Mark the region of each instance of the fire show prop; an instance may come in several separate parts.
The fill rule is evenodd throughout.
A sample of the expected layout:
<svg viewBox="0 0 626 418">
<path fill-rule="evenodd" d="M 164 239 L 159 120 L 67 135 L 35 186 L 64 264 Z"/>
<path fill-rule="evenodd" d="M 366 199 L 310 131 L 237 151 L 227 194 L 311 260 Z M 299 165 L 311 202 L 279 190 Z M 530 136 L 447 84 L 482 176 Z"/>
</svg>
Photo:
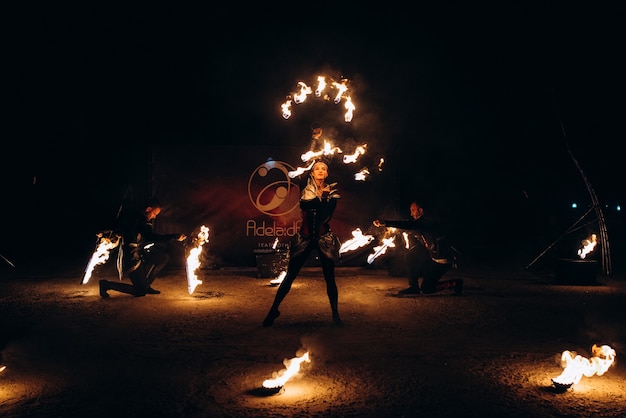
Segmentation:
<svg viewBox="0 0 626 418">
<path fill-rule="evenodd" d="M 299 105 L 305 102 L 310 95 L 314 93 L 314 97 L 324 101 L 332 101 L 335 105 L 339 105 L 343 99 L 345 108 L 344 119 L 345 122 L 351 122 L 356 108 L 349 93 L 348 79 L 343 79 L 339 81 L 329 80 L 327 82 L 326 76 L 318 76 L 315 91 L 309 85 L 302 81 L 297 82 L 299 90 L 288 95 L 285 102 L 281 104 L 281 111 L 284 119 L 289 119 L 292 114 L 292 104 Z"/>
<path fill-rule="evenodd" d="M 341 245 L 339 252 L 341 254 L 369 245 L 374 239 L 374 236 L 370 235 L 364 235 L 360 228 L 356 228 L 352 233 L 353 238 L 346 241 Z"/>
<path fill-rule="evenodd" d="M 381 256 L 385 254 L 389 248 L 395 248 L 395 235 L 391 235 L 395 232 L 395 228 L 388 228 L 380 241 L 380 245 L 374 247 L 373 251 L 367 258 L 368 264 L 373 264 L 374 260 Z"/>
<path fill-rule="evenodd" d="M 560 390 L 566 390 L 581 380 L 583 376 L 590 377 L 595 375 L 601 376 L 614 364 L 616 353 L 614 349 L 607 345 L 598 346 L 595 343 L 592 347 L 592 358 L 588 359 L 574 352 L 566 350 L 561 354 L 561 365 L 564 369 L 560 375 L 552 379 L 553 385 Z"/>
<path fill-rule="evenodd" d="M 1 258 L 9 265 L 14 268 L 15 268 L 15 266 L 9 259 L 4 256 L 5 255 L 0 254 L 0 258 Z"/>
<path fill-rule="evenodd" d="M 308 350 L 300 357 L 295 357 L 291 359 L 285 359 L 283 362 L 286 368 L 278 372 L 274 372 L 271 379 L 267 379 L 261 384 L 264 389 L 273 393 L 279 393 L 284 386 L 286 382 L 294 376 L 300 371 L 301 365 L 304 362 L 310 363 L 311 361 Z"/>
<path fill-rule="evenodd" d="M 189 295 L 192 295 L 198 285 L 202 284 L 202 281 L 198 279 L 198 277 L 196 273 L 201 266 L 200 257 L 203 247 L 209 241 L 209 228 L 204 225 L 202 225 L 196 238 L 194 238 L 192 242 L 195 247 L 192 247 L 186 260 L 186 267 L 188 287 L 188 291 Z"/>
<path fill-rule="evenodd" d="M 81 284 L 87 284 L 91 277 L 96 266 L 104 264 L 108 261 L 111 251 L 119 246 L 121 237 L 115 234 L 111 231 L 105 231 L 97 234 L 96 247 L 87 265 Z"/>
<path fill-rule="evenodd" d="M 593 251 L 597 243 L 597 235 L 593 233 L 590 237 L 582 241 L 582 246 L 578 251 L 578 255 L 581 259 L 585 259 L 588 254 Z"/>
<path fill-rule="evenodd" d="M 303 81 L 297 83 L 299 90 L 288 95 L 286 100 L 281 106 L 282 115 L 284 119 L 289 119 L 292 114 L 292 105 L 302 105 L 310 95 L 314 97 L 310 100 L 318 100 L 338 105 L 343 101 L 345 110 L 343 121 L 349 124 L 353 119 L 356 107 L 352 99 L 351 89 L 348 79 L 343 78 L 338 82 L 329 77 L 320 74 L 316 79 L 316 85 L 315 89 Z M 309 165 L 305 167 L 299 167 L 288 174 L 293 179 L 311 168 L 316 159 L 325 156 L 331 156 L 337 154 L 343 154 L 343 164 L 355 164 L 367 152 L 367 143 L 357 145 L 353 150 L 347 151 L 336 145 L 329 138 L 323 138 L 323 149 L 311 149 L 301 155 L 301 160 Z M 354 181 L 365 181 L 371 174 L 367 167 L 362 167 L 354 175 Z M 384 161 L 382 157 L 378 163 L 378 171 L 382 171 Z"/>
</svg>

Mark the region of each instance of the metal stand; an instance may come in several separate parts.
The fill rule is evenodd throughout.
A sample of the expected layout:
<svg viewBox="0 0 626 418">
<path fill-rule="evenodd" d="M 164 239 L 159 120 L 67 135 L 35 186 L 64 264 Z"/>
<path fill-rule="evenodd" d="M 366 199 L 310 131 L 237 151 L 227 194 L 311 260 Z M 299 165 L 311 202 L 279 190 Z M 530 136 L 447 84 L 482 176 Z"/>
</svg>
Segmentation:
<svg viewBox="0 0 626 418">
<path fill-rule="evenodd" d="M 591 198 L 592 205 L 585 214 L 580 217 L 565 233 L 551 244 L 530 263 L 526 268 L 528 269 L 559 241 L 564 236 L 582 227 L 573 228 L 580 222 L 593 210 L 595 210 L 596 216 L 596 220 L 598 224 L 601 249 L 601 265 L 603 274 L 610 275 L 612 271 L 610 251 L 610 247 L 605 219 L 596 194 L 590 183 L 570 149 L 569 145 L 566 140 L 566 145 L 568 153 L 582 177 L 588 192 Z M 566 139 L 565 130 L 562 122 L 560 119 L 561 128 L 564 138 Z M 587 225 L 594 222 L 589 222 Z"/>
</svg>

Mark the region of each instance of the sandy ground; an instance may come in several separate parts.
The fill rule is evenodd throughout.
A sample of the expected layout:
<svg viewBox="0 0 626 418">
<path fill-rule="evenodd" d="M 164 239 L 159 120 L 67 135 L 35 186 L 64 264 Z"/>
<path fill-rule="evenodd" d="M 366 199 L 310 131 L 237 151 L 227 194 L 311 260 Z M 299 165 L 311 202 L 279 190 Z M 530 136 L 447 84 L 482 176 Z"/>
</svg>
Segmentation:
<svg viewBox="0 0 626 418">
<path fill-rule="evenodd" d="M 201 285 L 189 296 L 184 269 L 170 269 L 154 284 L 163 294 L 138 298 L 113 292 L 107 301 L 98 296 L 98 279 L 116 279 L 112 265 L 101 266 L 87 284 L 82 285 L 83 264 L 67 268 L 19 269 L 3 268 L 0 284 L 0 364 L 8 366 L 0 375 L 0 417 L 24 417 L 382 417 L 626 417 L 626 366 L 618 360 L 626 348 L 626 280 L 620 277 L 599 277 L 597 285 L 555 285 L 549 279 L 517 268 L 469 267 L 450 272 L 447 276 L 465 278 L 465 294 L 458 298 L 449 293 L 398 298 L 395 293 L 406 286 L 406 279 L 390 275 L 386 269 L 337 268 L 342 327 L 333 326 L 320 268 L 306 267 L 282 305 L 282 314 L 270 329 L 260 326 L 276 292 L 267 278 L 258 278 L 256 269 L 200 270 Z M 565 391 L 557 391 L 551 380 L 564 372 L 559 360 L 564 350 L 575 351 L 588 360 L 592 344 L 609 344 L 618 354 L 615 362 L 604 375 L 585 377 Z M 285 370 L 284 360 L 302 357 L 307 352 L 311 362 L 302 361 L 299 373 L 287 381 L 278 394 L 267 394 L 262 383 Z"/>
</svg>

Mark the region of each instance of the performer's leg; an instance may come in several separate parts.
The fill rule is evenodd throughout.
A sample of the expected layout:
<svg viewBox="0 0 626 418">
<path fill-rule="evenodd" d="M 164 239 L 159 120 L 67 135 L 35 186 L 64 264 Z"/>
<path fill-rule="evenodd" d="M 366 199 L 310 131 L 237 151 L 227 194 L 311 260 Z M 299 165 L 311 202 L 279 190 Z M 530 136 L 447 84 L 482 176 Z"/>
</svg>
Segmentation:
<svg viewBox="0 0 626 418">
<path fill-rule="evenodd" d="M 335 278 L 335 262 L 319 252 L 319 258 L 321 263 L 326 284 L 326 288 L 332 312 L 332 316 L 334 324 L 338 325 L 342 324 L 338 311 L 338 291 Z"/>
<path fill-rule="evenodd" d="M 109 289 L 139 297 L 141 296 L 145 296 L 147 292 L 147 286 L 143 272 L 142 265 L 138 269 L 128 274 L 133 285 L 121 282 L 102 280 L 99 281 L 100 291 L 100 296 L 107 299 L 109 296 L 107 292 Z"/>
<path fill-rule="evenodd" d="M 149 286 L 153 283 L 160 272 L 166 266 L 169 261 L 169 255 L 165 249 L 155 248 L 146 257 L 146 264 L 150 265 L 147 272 L 146 277 Z"/>
<path fill-rule="evenodd" d="M 295 257 L 290 257 L 287 269 L 287 272 L 283 280 L 280 284 L 277 290 L 274 301 L 266 317 L 263 322 L 263 326 L 268 327 L 272 325 L 274 321 L 280 314 L 278 309 L 283 300 L 290 291 L 292 284 L 305 262 L 311 251 L 311 247 L 309 245 L 302 253 Z"/>
</svg>

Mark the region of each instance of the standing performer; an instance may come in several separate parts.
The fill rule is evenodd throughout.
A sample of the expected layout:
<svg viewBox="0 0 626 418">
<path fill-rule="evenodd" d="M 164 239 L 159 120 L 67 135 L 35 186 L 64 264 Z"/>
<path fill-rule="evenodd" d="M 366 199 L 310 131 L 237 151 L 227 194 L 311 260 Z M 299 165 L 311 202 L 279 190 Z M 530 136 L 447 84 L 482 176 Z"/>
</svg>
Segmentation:
<svg viewBox="0 0 626 418">
<path fill-rule="evenodd" d="M 121 259 L 121 277 L 128 277 L 133 284 L 103 280 L 99 282 L 101 298 L 109 298 L 107 290 L 112 290 L 133 295 L 139 297 L 148 294 L 161 294 L 151 286 L 158 274 L 169 261 L 169 255 L 167 249 L 158 244 L 173 240 L 183 241 L 187 237 L 183 234 L 158 234 L 153 231 L 153 223 L 155 219 L 161 212 L 161 204 L 156 198 L 152 198 L 143 206 L 143 210 L 139 211 L 130 210 L 121 217 L 120 224 L 115 232 L 122 237 L 122 242 L 119 248 Z"/>
<path fill-rule="evenodd" d="M 335 325 L 342 325 L 338 310 L 338 292 L 335 280 L 335 264 L 339 259 L 340 242 L 330 229 L 329 222 L 336 207 L 337 201 L 340 197 L 335 187 L 337 183 L 329 184 L 325 182 L 328 175 L 328 165 L 322 161 L 318 161 L 313 164 L 304 184 L 300 186 L 301 193 L 300 202 L 302 221 L 300 231 L 291 239 L 289 261 L 286 275 L 277 290 L 274 301 L 269 312 L 263 322 L 264 327 L 272 326 L 274 321 L 280 314 L 278 309 L 281 303 L 290 290 L 293 282 L 310 254 L 313 250 L 317 250 L 325 279 L 327 292 L 332 312 L 332 320 Z"/>
<path fill-rule="evenodd" d="M 453 263 L 452 247 L 448 243 L 446 238 L 441 232 L 438 224 L 433 217 L 427 216 L 423 207 L 414 200 L 410 205 L 411 220 L 374 220 L 373 224 L 377 227 L 393 227 L 410 231 L 409 238 L 409 250 L 405 256 L 408 277 L 409 287 L 400 291 L 399 294 L 428 294 L 447 289 L 454 289 L 455 295 L 462 295 L 463 279 L 440 281 L 441 277 L 449 270 Z M 418 281 L 422 278 L 421 287 Z"/>
</svg>

